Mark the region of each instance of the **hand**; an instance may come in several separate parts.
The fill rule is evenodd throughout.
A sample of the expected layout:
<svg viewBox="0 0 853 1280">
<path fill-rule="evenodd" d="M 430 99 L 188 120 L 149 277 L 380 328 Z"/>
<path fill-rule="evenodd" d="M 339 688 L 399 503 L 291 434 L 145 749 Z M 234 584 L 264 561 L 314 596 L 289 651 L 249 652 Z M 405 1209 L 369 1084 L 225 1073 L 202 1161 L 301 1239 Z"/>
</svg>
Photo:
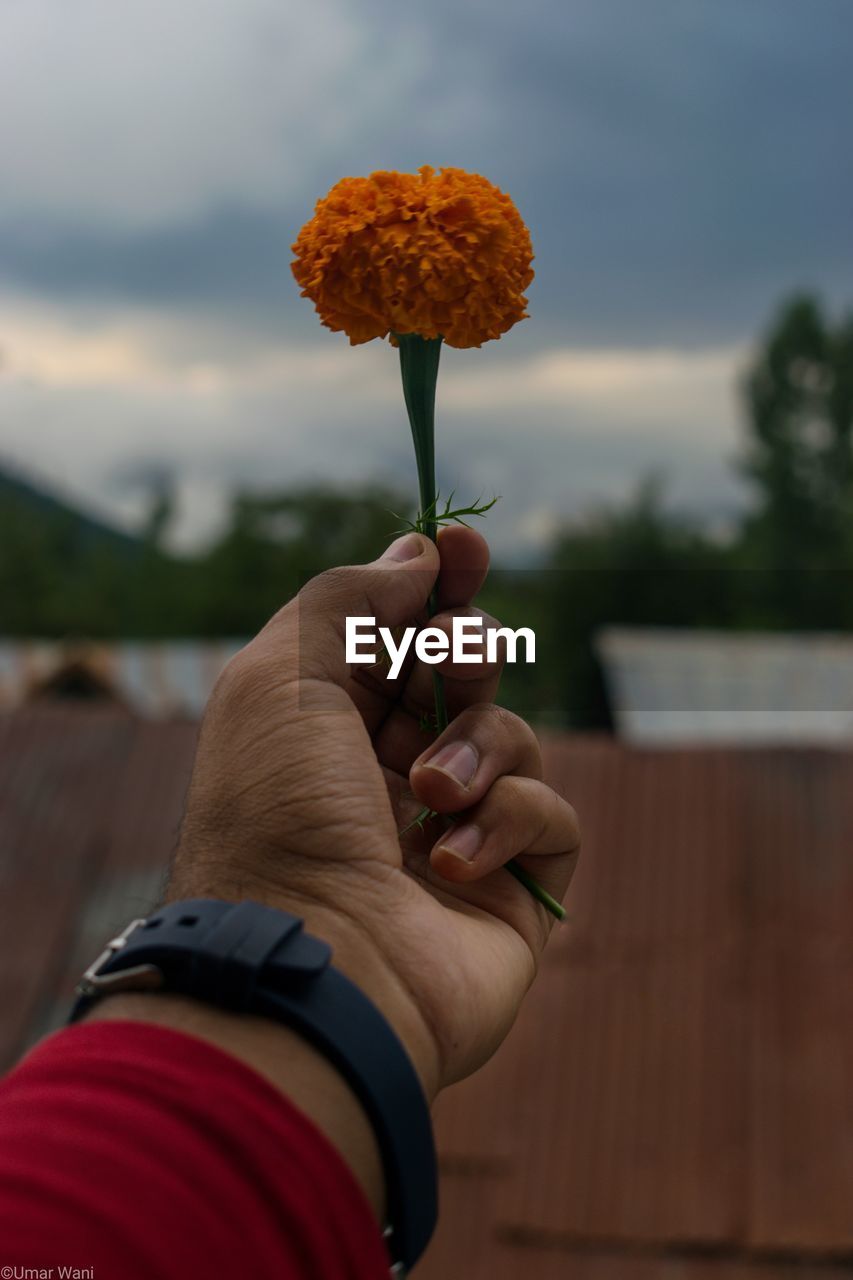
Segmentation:
<svg viewBox="0 0 853 1280">
<path fill-rule="evenodd" d="M 411 657 L 393 683 L 383 667 L 349 669 L 344 657 L 345 616 L 368 615 L 389 628 L 424 620 L 430 592 L 436 587 L 439 612 L 433 623 L 449 630 L 454 614 L 468 614 L 488 568 L 488 548 L 477 532 L 457 526 L 441 531 L 438 547 L 417 533 L 400 538 L 374 564 L 332 570 L 315 578 L 232 661 L 217 684 L 205 717 L 169 897 L 254 898 L 304 916 L 308 930 L 332 942 L 335 963 L 373 998 L 405 1042 L 429 1094 L 474 1070 L 490 1056 L 511 1026 L 553 924 L 545 909 L 501 867 L 514 856 L 559 900 L 567 888 L 579 847 L 578 819 L 567 802 L 542 782 L 539 744 L 525 722 L 493 704 L 500 673 L 496 666 L 441 664 L 451 725 L 434 743 L 424 731 L 422 717 L 432 715 L 432 670 Z M 453 819 L 437 818 L 399 838 L 398 833 L 425 806 Z"/>
</svg>

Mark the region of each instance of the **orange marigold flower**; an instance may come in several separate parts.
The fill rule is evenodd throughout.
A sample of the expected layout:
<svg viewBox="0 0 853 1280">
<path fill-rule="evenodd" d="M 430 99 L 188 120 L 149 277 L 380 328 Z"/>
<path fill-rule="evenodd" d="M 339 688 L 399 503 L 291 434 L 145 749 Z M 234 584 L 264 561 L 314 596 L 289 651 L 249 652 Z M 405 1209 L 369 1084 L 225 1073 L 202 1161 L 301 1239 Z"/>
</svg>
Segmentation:
<svg viewBox="0 0 853 1280">
<path fill-rule="evenodd" d="M 302 229 L 293 247 L 297 259 L 290 265 L 304 297 L 311 298 L 323 323 L 334 331 L 344 331 L 354 345 L 397 333 L 415 333 L 427 339 L 441 336 L 448 345 L 459 348 L 478 347 L 486 340 L 498 337 L 527 315 L 524 291 L 533 279 L 531 236 L 511 199 L 482 176 L 456 168 L 421 167 L 417 174 L 378 171 L 365 178 L 342 178 L 317 205 L 314 216 Z"/>
</svg>

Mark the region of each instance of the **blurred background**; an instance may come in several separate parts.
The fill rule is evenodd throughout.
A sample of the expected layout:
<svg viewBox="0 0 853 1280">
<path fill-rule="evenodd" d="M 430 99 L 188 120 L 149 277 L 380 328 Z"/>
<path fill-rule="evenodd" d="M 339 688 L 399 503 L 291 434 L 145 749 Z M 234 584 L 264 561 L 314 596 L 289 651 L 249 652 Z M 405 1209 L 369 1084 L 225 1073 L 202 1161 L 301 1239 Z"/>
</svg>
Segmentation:
<svg viewBox="0 0 853 1280">
<path fill-rule="evenodd" d="M 221 665 L 313 571 L 375 556 L 415 505 L 415 470 L 395 351 L 377 341 L 357 349 L 322 328 L 290 277 L 290 245 L 318 199 L 342 175 L 450 164 L 480 172 L 511 194 L 530 228 L 536 256 L 528 320 L 481 350 L 444 350 L 438 393 L 437 454 L 441 491 L 501 497 L 484 524 L 497 567 L 482 602 L 505 621 L 537 629 L 538 665 L 509 671 L 504 700 L 540 726 L 551 780 L 570 796 L 584 819 L 588 847 L 541 978 L 507 1046 L 475 1080 L 448 1093 L 438 1108 L 445 1210 L 437 1241 L 417 1274 L 606 1280 L 736 1280 L 853 1275 L 853 589 L 853 204 L 851 0 L 554 0 L 401 6 L 381 0 L 124 0 L 6 0 L 0 7 L 0 991 L 2 1064 L 61 1019 L 77 972 L 116 926 L 153 905 L 178 826 L 198 719 Z"/>
</svg>

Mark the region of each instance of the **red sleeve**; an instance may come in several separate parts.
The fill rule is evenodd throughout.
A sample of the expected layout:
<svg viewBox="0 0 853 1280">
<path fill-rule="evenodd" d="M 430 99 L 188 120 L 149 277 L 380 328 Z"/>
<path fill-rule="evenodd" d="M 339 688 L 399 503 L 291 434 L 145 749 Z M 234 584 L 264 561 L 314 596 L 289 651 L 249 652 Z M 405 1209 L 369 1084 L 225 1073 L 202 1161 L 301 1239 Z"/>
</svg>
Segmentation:
<svg viewBox="0 0 853 1280">
<path fill-rule="evenodd" d="M 200 1039 L 169 1029 L 137 1022 L 103 1021 L 64 1030 L 37 1047 L 0 1085 L 0 1267 L 54 1268 L 52 1280 L 78 1272 L 77 1280 L 373 1280 L 387 1280 L 389 1262 L 372 1210 L 353 1176 L 331 1144 L 306 1117 L 249 1067 Z"/>
</svg>

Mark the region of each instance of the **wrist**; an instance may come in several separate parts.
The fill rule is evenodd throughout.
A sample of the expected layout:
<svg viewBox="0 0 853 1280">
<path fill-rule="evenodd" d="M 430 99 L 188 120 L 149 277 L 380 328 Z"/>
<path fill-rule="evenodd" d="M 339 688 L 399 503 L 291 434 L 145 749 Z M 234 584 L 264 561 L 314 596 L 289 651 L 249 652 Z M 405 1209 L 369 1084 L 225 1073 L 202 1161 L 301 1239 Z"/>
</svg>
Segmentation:
<svg viewBox="0 0 853 1280">
<path fill-rule="evenodd" d="M 365 1120 L 372 1126 L 385 1178 L 392 1257 L 410 1267 L 424 1251 L 435 1224 L 436 1198 L 435 1150 L 426 1096 L 401 1036 L 412 1003 L 400 1002 L 387 979 L 387 968 L 374 964 L 374 951 L 337 926 L 330 931 L 342 952 L 351 956 L 374 1002 L 332 963 L 333 946 L 305 929 L 305 911 L 287 911 L 244 898 L 239 901 L 209 897 L 173 900 L 146 918 L 134 920 L 110 942 L 82 975 L 71 1021 L 84 1017 L 103 995 L 144 994 L 142 1005 L 113 1004 L 113 1017 L 145 1016 L 199 1033 L 263 1071 L 319 1121 L 345 1156 L 352 1145 L 364 1147 Z M 373 1201 L 379 1206 L 373 1173 L 366 1179 L 364 1156 L 350 1160 L 355 1172 L 374 1188 Z M 374 1001 L 397 1012 L 397 1035 Z M 279 1024 L 305 1038 L 308 1046 L 279 1034 Z M 168 1007 L 166 992 L 191 1003 Z M 413 1018 L 415 1042 L 425 1043 L 420 1024 Z M 316 924 L 322 913 L 312 901 L 311 919 Z M 375 1171 L 377 1154 L 371 1145 L 369 1167 Z"/>
<path fill-rule="evenodd" d="M 342 867 L 335 886 L 336 898 L 348 902 L 349 910 L 345 911 L 316 890 L 309 892 L 290 883 L 287 887 L 243 881 L 239 884 L 205 879 L 169 883 L 165 902 L 194 897 L 210 897 L 233 903 L 248 898 L 261 904 L 291 913 L 303 918 L 305 932 L 326 942 L 332 947 L 332 964 L 370 999 L 394 1031 L 410 1058 L 430 1106 L 439 1092 L 442 1075 L 438 1044 L 414 996 L 383 950 L 381 914 L 375 927 L 365 922 L 375 913 L 367 909 L 354 885 L 348 885 Z"/>
</svg>

